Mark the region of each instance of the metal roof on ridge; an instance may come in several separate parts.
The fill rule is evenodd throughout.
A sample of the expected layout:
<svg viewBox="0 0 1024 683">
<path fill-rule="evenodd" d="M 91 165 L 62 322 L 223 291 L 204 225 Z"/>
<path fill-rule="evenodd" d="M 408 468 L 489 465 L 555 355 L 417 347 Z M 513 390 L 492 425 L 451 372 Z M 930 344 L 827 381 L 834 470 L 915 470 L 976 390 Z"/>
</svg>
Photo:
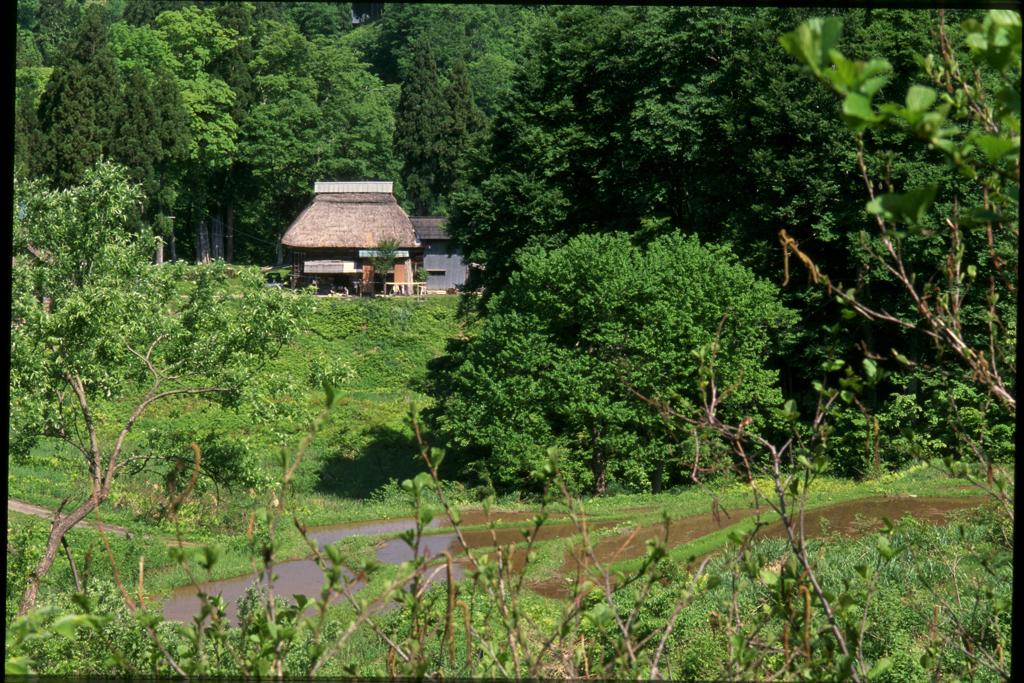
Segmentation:
<svg viewBox="0 0 1024 683">
<path fill-rule="evenodd" d="M 314 194 L 343 193 L 393 193 L 393 181 L 317 181 L 314 185 Z"/>
</svg>

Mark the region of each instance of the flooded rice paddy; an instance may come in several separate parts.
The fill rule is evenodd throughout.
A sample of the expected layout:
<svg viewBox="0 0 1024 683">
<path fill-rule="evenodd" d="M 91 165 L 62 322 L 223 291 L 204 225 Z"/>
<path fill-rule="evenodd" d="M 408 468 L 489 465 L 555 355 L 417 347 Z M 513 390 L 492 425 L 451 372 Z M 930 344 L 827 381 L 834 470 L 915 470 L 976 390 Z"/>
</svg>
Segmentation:
<svg viewBox="0 0 1024 683">
<path fill-rule="evenodd" d="M 830 533 L 854 535 L 882 529 L 884 516 L 894 520 L 907 515 L 929 522 L 941 523 L 949 512 L 980 505 L 984 499 L 973 497 L 888 497 L 868 498 L 816 508 L 805 513 L 805 527 L 808 538 Z M 667 539 L 669 548 L 685 544 L 750 517 L 760 511 L 750 507 L 671 520 Z M 641 556 L 650 538 L 664 538 L 664 524 L 633 527 L 613 536 L 601 538 L 594 546 L 594 555 L 601 563 L 612 563 Z M 324 582 L 324 575 L 313 559 L 300 559 L 275 564 L 274 594 L 290 598 L 294 593 L 318 597 Z M 490 515 L 495 522 L 522 523 L 521 526 L 463 531 L 463 537 L 470 550 L 493 548 L 525 542 L 524 531 L 532 531 L 534 512 L 501 512 Z M 413 519 L 393 519 L 319 527 L 309 530 L 309 536 L 322 547 L 352 536 L 390 536 L 416 528 Z M 578 549 L 568 554 L 557 575 L 546 580 L 530 583 L 530 588 L 550 598 L 568 595 L 573 579 L 590 565 L 589 558 L 581 558 Z M 201 584 L 205 592 L 222 596 L 227 605 L 227 616 L 233 622 L 237 621 L 239 599 L 256 579 L 254 572 L 243 576 Z M 190 621 L 201 607 L 195 586 L 189 585 L 174 590 L 164 606 L 164 617 L 169 620 Z M 450 531 L 423 535 L 420 542 L 420 554 L 435 558 L 448 550 L 456 559 L 464 555 L 456 533 Z M 376 557 L 381 563 L 396 565 L 414 558 L 413 550 L 402 539 L 391 537 L 376 545 Z M 535 540 L 541 542 L 578 535 L 576 525 L 553 516 L 540 530 Z M 462 512 L 463 527 L 487 523 L 487 516 L 481 511 Z M 761 529 L 759 537 L 782 537 L 786 533 L 780 522 L 774 522 Z M 588 529 L 599 529 L 622 524 L 630 520 L 619 518 L 589 522 Z M 446 528 L 447 518 L 436 518 L 427 527 L 432 530 Z M 465 567 L 464 560 L 454 564 L 455 579 L 461 578 Z M 512 556 L 513 567 L 521 567 L 524 553 Z M 352 581 L 347 589 L 352 593 L 364 585 L 362 581 Z M 658 512 L 651 509 L 633 511 L 635 515 Z M 265 577 L 260 575 L 260 583 L 265 587 Z"/>
</svg>

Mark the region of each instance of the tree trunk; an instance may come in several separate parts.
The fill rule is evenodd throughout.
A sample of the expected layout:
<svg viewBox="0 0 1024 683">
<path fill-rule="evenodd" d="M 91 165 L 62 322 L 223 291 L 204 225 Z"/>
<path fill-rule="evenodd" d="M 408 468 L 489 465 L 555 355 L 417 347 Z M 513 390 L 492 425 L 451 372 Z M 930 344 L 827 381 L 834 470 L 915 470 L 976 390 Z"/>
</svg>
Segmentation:
<svg viewBox="0 0 1024 683">
<path fill-rule="evenodd" d="M 39 586 L 42 579 L 52 566 L 65 534 L 88 515 L 104 497 L 102 493 L 96 498 L 91 496 L 79 507 L 67 515 L 54 520 L 51 529 L 44 554 L 29 576 L 27 584 L 18 611 L 18 616 L 23 615 L 34 607 L 37 598 Z"/>
<path fill-rule="evenodd" d="M 593 458 L 592 461 L 592 470 L 594 477 L 594 491 L 595 495 L 604 495 L 607 483 L 606 478 L 606 462 L 605 455 L 599 443 L 599 434 L 597 428 L 593 427 L 591 429 Z"/>
<path fill-rule="evenodd" d="M 656 463 L 655 470 L 652 477 L 651 484 L 652 494 L 661 493 L 664 468 L 664 458 L 659 458 Z"/>
<path fill-rule="evenodd" d="M 220 215 L 215 215 L 210 218 L 210 238 L 211 244 L 210 248 L 211 258 L 216 259 L 223 260 L 224 256 L 224 222 Z"/>
<path fill-rule="evenodd" d="M 207 219 L 203 219 L 196 223 L 196 262 L 201 264 L 210 263 L 210 238 L 209 223 Z"/>
<path fill-rule="evenodd" d="M 170 256 L 170 260 L 173 262 L 177 261 L 176 248 L 176 243 L 174 229 L 172 224 L 171 232 L 169 236 Z"/>
<path fill-rule="evenodd" d="M 234 210 L 232 205 L 228 205 L 226 212 L 226 233 L 225 260 L 229 263 L 233 263 L 234 249 Z"/>
</svg>

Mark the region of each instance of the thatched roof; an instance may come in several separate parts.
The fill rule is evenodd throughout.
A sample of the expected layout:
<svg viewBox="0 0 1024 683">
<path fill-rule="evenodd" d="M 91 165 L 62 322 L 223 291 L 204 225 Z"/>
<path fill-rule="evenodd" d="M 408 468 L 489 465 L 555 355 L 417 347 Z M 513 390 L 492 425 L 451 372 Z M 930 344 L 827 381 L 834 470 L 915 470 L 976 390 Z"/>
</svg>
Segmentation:
<svg viewBox="0 0 1024 683">
<path fill-rule="evenodd" d="M 444 227 L 447 219 L 443 217 L 433 216 L 414 216 L 409 218 L 417 235 L 420 240 L 448 240 L 449 236 Z"/>
<path fill-rule="evenodd" d="M 418 242 L 410 219 L 390 192 L 351 192 L 317 193 L 311 202 L 290 226 L 282 238 L 282 245 L 293 248 L 354 248 L 373 249 L 386 240 L 396 240 L 399 247 L 406 248 L 418 246 Z"/>
</svg>

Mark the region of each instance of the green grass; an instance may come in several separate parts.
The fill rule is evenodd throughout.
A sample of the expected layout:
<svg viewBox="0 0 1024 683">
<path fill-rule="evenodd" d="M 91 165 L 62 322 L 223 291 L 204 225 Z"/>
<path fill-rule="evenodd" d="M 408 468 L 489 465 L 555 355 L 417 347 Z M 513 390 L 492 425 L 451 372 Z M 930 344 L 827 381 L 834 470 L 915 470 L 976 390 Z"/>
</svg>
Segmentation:
<svg viewBox="0 0 1024 683">
<path fill-rule="evenodd" d="M 197 429 L 232 436 L 245 443 L 258 469 L 270 478 L 280 472 L 279 452 L 292 453 L 323 401 L 319 380 L 326 376 L 338 380 L 337 400 L 329 421 L 314 437 L 287 498 L 274 544 L 276 562 L 308 556 L 308 547 L 291 522 L 292 513 L 309 526 L 409 516 L 413 508 L 398 482 L 424 469 L 408 418 L 411 406 L 426 407 L 429 399 L 418 391 L 429 362 L 444 352 L 446 339 L 459 333 L 454 297 L 436 297 L 423 300 L 381 299 L 354 300 L 318 299 L 313 313 L 280 355 L 254 378 L 262 393 L 278 392 L 260 409 L 233 410 L 192 400 L 168 402 L 138 422 L 129 449 L 144 449 L 149 431 Z M 189 581 L 166 544 L 175 534 L 175 525 L 157 512 L 166 500 L 162 469 L 122 478 L 101 513 L 104 521 L 128 527 L 136 538 L 107 537 L 124 585 L 136 586 L 139 556 L 145 556 L 145 591 L 154 599 Z M 268 508 L 270 492 L 237 486 L 219 489 L 206 483 L 180 511 L 180 528 L 185 541 L 216 546 L 220 557 L 209 576 L 217 580 L 249 573 L 260 550 L 244 534 L 251 514 Z M 723 481 L 705 488 L 681 488 L 656 494 L 616 494 L 584 501 L 590 518 L 623 520 L 616 528 L 593 531 L 595 540 L 620 532 L 627 526 L 657 524 L 663 512 L 675 519 L 708 513 L 713 496 L 725 509 L 749 506 L 751 495 L 747 484 Z M 70 492 L 86 495 L 81 457 L 52 442 L 42 442 L 25 460 L 9 463 L 9 496 L 54 508 Z M 878 495 L 958 496 L 978 493 L 943 475 L 938 468 L 915 467 L 865 482 L 824 476 L 812 486 L 811 507 Z M 72 530 L 67 537 L 77 563 L 99 577 L 113 575 L 105 546 L 96 530 L 83 527 Z M 9 558 L 24 571 L 49 528 L 46 520 L 11 514 L 7 533 L 17 546 Z M 730 532 L 751 528 L 752 518 L 670 550 L 669 561 L 683 566 L 688 557 L 716 551 L 728 545 Z M 528 580 L 538 580 L 558 574 L 574 538 L 538 543 Z M 383 674 L 381 644 L 373 637 L 361 635 L 341 654 L 364 663 L 360 671 Z M 62 553 L 44 582 L 42 595 L 66 593 L 72 574 Z M 557 603 L 530 592 L 523 595 L 524 606 L 538 625 L 551 624 Z M 376 539 L 353 537 L 340 542 L 346 559 L 373 558 Z M 495 510 L 534 510 L 538 507 L 514 493 L 499 497 Z M 373 576 L 365 594 L 372 595 L 400 570 L 385 566 Z M 455 482 L 446 491 L 464 509 L 478 504 Z M 344 619 L 351 609 L 342 605 L 331 607 L 332 619 Z M 695 642 L 710 642 L 698 625 L 690 625 Z M 614 569 L 626 571 L 637 567 L 637 559 L 614 564 Z M 185 554 L 194 560 L 203 550 L 189 547 Z M 126 407 L 115 404 L 101 407 L 106 413 Z M 256 541 L 266 529 L 256 524 Z M 474 614 L 487 606 L 473 602 Z M 504 521 L 500 526 L 526 525 Z M 767 493 L 767 481 L 757 485 Z"/>
</svg>

